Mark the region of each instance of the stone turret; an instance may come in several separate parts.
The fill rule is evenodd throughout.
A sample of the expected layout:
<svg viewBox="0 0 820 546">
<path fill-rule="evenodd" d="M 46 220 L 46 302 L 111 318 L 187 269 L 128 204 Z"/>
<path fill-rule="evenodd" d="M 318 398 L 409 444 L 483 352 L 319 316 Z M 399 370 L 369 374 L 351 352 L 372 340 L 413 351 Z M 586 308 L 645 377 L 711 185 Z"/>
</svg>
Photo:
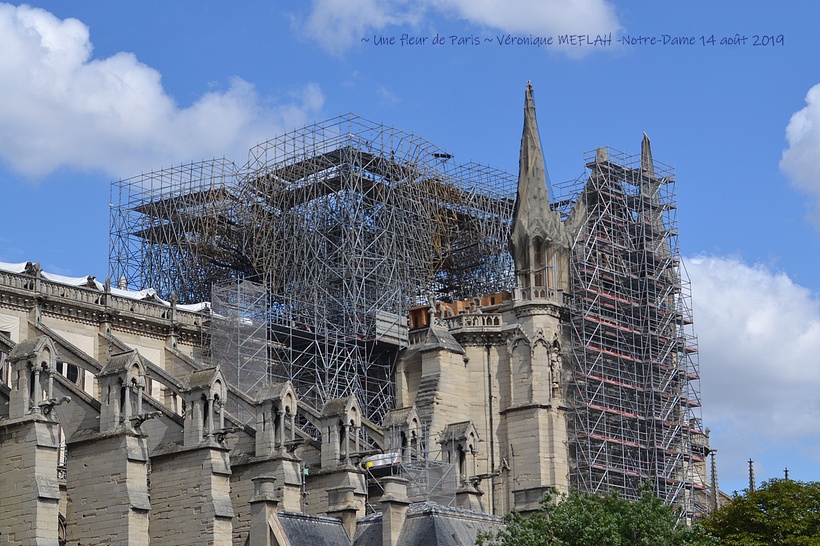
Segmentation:
<svg viewBox="0 0 820 546">
<path fill-rule="evenodd" d="M 516 269 L 516 297 L 517 301 L 549 298 L 551 291 L 567 289 L 567 273 L 561 255 L 568 252 L 569 239 L 563 226 L 558 212 L 551 209 L 547 185 L 547 176 L 536 118 L 532 85 L 528 82 L 525 97 L 525 115 L 520 154 L 518 190 L 509 245 Z"/>
<path fill-rule="evenodd" d="M 381 425 L 386 439 L 386 451 L 399 454 L 405 463 L 420 457 L 420 453 L 422 436 L 421 421 L 415 406 L 393 409 L 386 413 Z"/>
<path fill-rule="evenodd" d="M 197 446 L 205 441 L 212 441 L 216 433 L 224 430 L 224 402 L 227 390 L 225 382 L 219 367 L 194 372 L 190 374 L 182 391 L 184 403 L 186 408 L 183 441 L 183 445 L 187 447 Z"/>
<path fill-rule="evenodd" d="M 361 411 L 354 396 L 328 401 L 323 407 L 321 413 L 321 427 L 323 439 L 321 449 L 321 468 L 331 468 L 337 466 L 341 463 L 350 464 L 350 455 L 359 451 L 359 441 L 358 437 L 361 425 Z"/>
<path fill-rule="evenodd" d="M 226 383 L 219 367 L 192 372 L 187 378 L 181 391 L 185 405 L 183 443 L 158 446 L 152 454 L 152 470 L 151 493 L 152 513 L 150 529 L 151 543 L 186 544 L 207 544 L 230 546 L 232 542 L 232 522 L 234 514 L 230 493 L 231 464 L 229 455 L 230 449 L 225 443 L 224 408 L 227 392 Z"/>
<path fill-rule="evenodd" d="M 295 419 L 297 411 L 297 398 L 291 382 L 268 384 L 259 390 L 256 397 L 259 401 L 256 406 L 256 457 L 269 456 L 275 452 L 283 453 L 286 442 L 292 442 L 295 438 Z"/>
<path fill-rule="evenodd" d="M 438 442 L 441 446 L 443 459 L 453 464 L 457 472 L 458 484 L 456 491 L 456 497 L 457 505 L 461 508 L 477 511 L 483 511 L 481 500 L 482 493 L 478 488 L 478 481 L 476 477 L 476 458 L 478 454 L 479 434 L 471 420 L 447 425 L 441 434 Z"/>
<path fill-rule="evenodd" d="M 53 405 L 52 390 L 53 375 L 56 371 L 57 352 L 52 340 L 45 335 L 20 342 L 8 357 L 11 367 L 11 391 L 9 397 L 9 418 L 22 417 L 29 414 L 41 414 L 48 413 L 50 406 Z"/>
<path fill-rule="evenodd" d="M 44 336 L 20 342 L 10 353 L 11 377 L 9 399 L 9 419 L 0 419 L 0 475 L 3 479 L 0 495 L 0 542 L 6 543 L 10 538 L 14 544 L 57 544 L 60 493 L 56 470 L 58 458 L 59 427 L 51 410 L 57 402 L 52 397 L 52 377 L 56 363 L 56 350 L 52 341 Z"/>
<path fill-rule="evenodd" d="M 146 368 L 137 350 L 112 356 L 97 375 L 102 395 L 99 424 L 99 430 L 79 430 L 66 443 L 71 454 L 67 462 L 67 493 L 70 501 L 67 512 L 67 536 L 69 543 L 81 543 L 123 545 L 147 545 L 151 504 L 148 489 L 148 439 L 140 430 L 141 422 L 156 414 L 144 415 L 142 408 L 143 391 L 146 384 Z M 102 459 L 99 453 L 106 453 Z"/>
<path fill-rule="evenodd" d="M 100 432 L 112 431 L 121 426 L 128 428 L 138 423 L 144 417 L 142 407 L 143 395 L 146 384 L 146 368 L 137 350 L 112 356 L 98 375 L 102 394 L 102 404 L 100 416 Z"/>
<path fill-rule="evenodd" d="M 513 308 L 517 326 L 507 332 L 510 388 L 509 405 L 500 407 L 504 432 L 509 439 L 510 483 L 516 509 L 523 512 L 537 509 L 545 491 L 551 487 L 563 492 L 569 490 L 566 446 L 567 417 L 563 394 L 567 375 L 564 371 L 566 356 L 560 351 L 568 345 L 565 338 L 567 331 L 562 325 L 566 319 L 568 310 L 563 298 L 569 290 L 569 265 L 571 238 L 559 212 L 551 208 L 547 185 L 548 181 L 536 118 L 532 86 L 528 83 L 525 94 L 524 125 L 521 144 L 518 189 L 510 246 L 516 269 L 516 285 Z"/>
</svg>

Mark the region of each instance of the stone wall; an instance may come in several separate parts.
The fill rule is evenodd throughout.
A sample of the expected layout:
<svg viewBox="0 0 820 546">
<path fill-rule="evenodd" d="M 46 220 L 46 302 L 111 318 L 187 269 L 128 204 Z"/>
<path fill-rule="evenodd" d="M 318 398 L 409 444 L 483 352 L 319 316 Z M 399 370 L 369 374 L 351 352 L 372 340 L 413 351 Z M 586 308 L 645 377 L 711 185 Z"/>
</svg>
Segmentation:
<svg viewBox="0 0 820 546">
<path fill-rule="evenodd" d="M 58 425 L 38 417 L 31 416 L 0 423 L 0 475 L 2 482 L 0 497 L 0 543 L 18 546 L 36 545 L 41 546 L 57 546 L 60 492 L 57 477 L 58 435 Z"/>
</svg>

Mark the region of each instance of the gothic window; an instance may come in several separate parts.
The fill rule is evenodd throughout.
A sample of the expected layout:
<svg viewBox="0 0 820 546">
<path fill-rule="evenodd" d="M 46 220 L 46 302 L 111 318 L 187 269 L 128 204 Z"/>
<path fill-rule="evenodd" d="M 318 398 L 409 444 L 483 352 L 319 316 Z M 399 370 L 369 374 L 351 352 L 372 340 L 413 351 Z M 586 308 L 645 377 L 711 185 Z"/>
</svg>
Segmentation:
<svg viewBox="0 0 820 546">
<path fill-rule="evenodd" d="M 10 386 L 10 366 L 7 361 L 7 354 L 1 351 L 0 352 L 0 382 Z M 12 332 L 0 330 L 0 333 L 4 334 L 5 336 L 10 337 L 11 333 Z"/>
<path fill-rule="evenodd" d="M 535 237 L 532 242 L 533 260 L 532 268 L 534 273 L 533 282 L 534 286 L 540 287 L 544 286 L 544 263 L 543 240 L 541 237 Z"/>
<path fill-rule="evenodd" d="M 75 365 L 63 362 L 57 362 L 56 367 L 57 371 L 68 379 L 68 380 L 82 388 L 83 384 L 84 375 L 79 367 Z"/>
<path fill-rule="evenodd" d="M 551 247 L 547 252 L 547 260 L 545 265 L 547 274 L 547 288 L 554 288 L 557 286 L 556 269 L 556 261 L 555 250 Z"/>
</svg>

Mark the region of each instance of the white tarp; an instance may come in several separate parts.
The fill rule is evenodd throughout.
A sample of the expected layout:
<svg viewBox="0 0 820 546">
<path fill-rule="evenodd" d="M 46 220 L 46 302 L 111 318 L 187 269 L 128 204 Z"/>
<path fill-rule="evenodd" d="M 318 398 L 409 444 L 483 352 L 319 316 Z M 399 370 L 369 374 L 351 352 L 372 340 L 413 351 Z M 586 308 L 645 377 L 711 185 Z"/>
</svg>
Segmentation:
<svg viewBox="0 0 820 546">
<path fill-rule="evenodd" d="M 18 274 L 24 272 L 26 266 L 28 262 L 12 263 L 0 262 L 0 270 Z"/>
<path fill-rule="evenodd" d="M 71 286 L 88 288 L 103 291 L 106 287 L 92 276 L 72 277 L 50 273 L 42 271 L 40 276 L 48 281 Z M 111 294 L 120 297 L 136 300 L 148 300 L 170 307 L 170 302 L 160 299 L 153 287 L 137 291 L 125 290 L 113 286 L 109 288 Z M 0 262 L 0 270 L 18 274 L 24 273 L 29 262 L 12 263 Z M 193 312 L 200 312 L 210 308 L 210 301 L 192 304 L 181 304 L 176 307 L 182 311 Z"/>
<path fill-rule="evenodd" d="M 20 343 L 20 318 L 15 316 L 0 314 L 0 331 L 7 332 L 12 341 L 16 343 Z"/>
</svg>

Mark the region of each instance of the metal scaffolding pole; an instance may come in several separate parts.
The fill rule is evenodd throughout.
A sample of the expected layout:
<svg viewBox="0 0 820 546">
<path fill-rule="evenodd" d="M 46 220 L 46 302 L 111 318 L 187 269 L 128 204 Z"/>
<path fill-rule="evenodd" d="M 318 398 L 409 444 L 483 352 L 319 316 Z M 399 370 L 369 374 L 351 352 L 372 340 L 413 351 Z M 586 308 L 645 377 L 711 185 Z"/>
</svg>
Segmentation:
<svg viewBox="0 0 820 546">
<path fill-rule="evenodd" d="M 703 438 L 695 338 L 692 331 L 689 285 L 680 262 L 676 218 L 674 170 L 643 156 L 630 156 L 605 147 L 585 156 L 587 175 L 561 188 L 564 198 L 559 202 L 566 218 L 572 217 L 576 231 L 571 260 L 573 303 L 571 310 L 573 419 L 570 426 L 573 482 L 580 492 L 601 493 L 616 491 L 625 498 L 637 499 L 642 482 L 651 482 L 655 495 L 690 515 L 694 512 L 694 490 L 705 486 L 706 481 L 694 475 L 704 461 L 693 437 Z"/>
<path fill-rule="evenodd" d="M 242 168 L 223 160 L 158 171 L 113 184 L 112 193 L 110 269 L 115 278 L 123 277 L 133 287 L 153 286 L 166 298 L 173 291 L 184 304 L 209 299 L 213 283 L 240 278 L 262 283 L 268 292 L 272 380 L 291 379 L 301 394 L 320 403 L 332 397 L 356 394 L 368 418 L 378 420 L 392 405 L 391 373 L 399 349 L 407 344 L 406 318 L 409 307 L 429 300 L 466 299 L 511 288 L 513 267 L 506 249 L 517 181 L 510 174 L 472 163 L 456 164 L 451 155 L 417 136 L 348 114 L 283 135 L 251 148 L 249 162 Z"/>
</svg>

